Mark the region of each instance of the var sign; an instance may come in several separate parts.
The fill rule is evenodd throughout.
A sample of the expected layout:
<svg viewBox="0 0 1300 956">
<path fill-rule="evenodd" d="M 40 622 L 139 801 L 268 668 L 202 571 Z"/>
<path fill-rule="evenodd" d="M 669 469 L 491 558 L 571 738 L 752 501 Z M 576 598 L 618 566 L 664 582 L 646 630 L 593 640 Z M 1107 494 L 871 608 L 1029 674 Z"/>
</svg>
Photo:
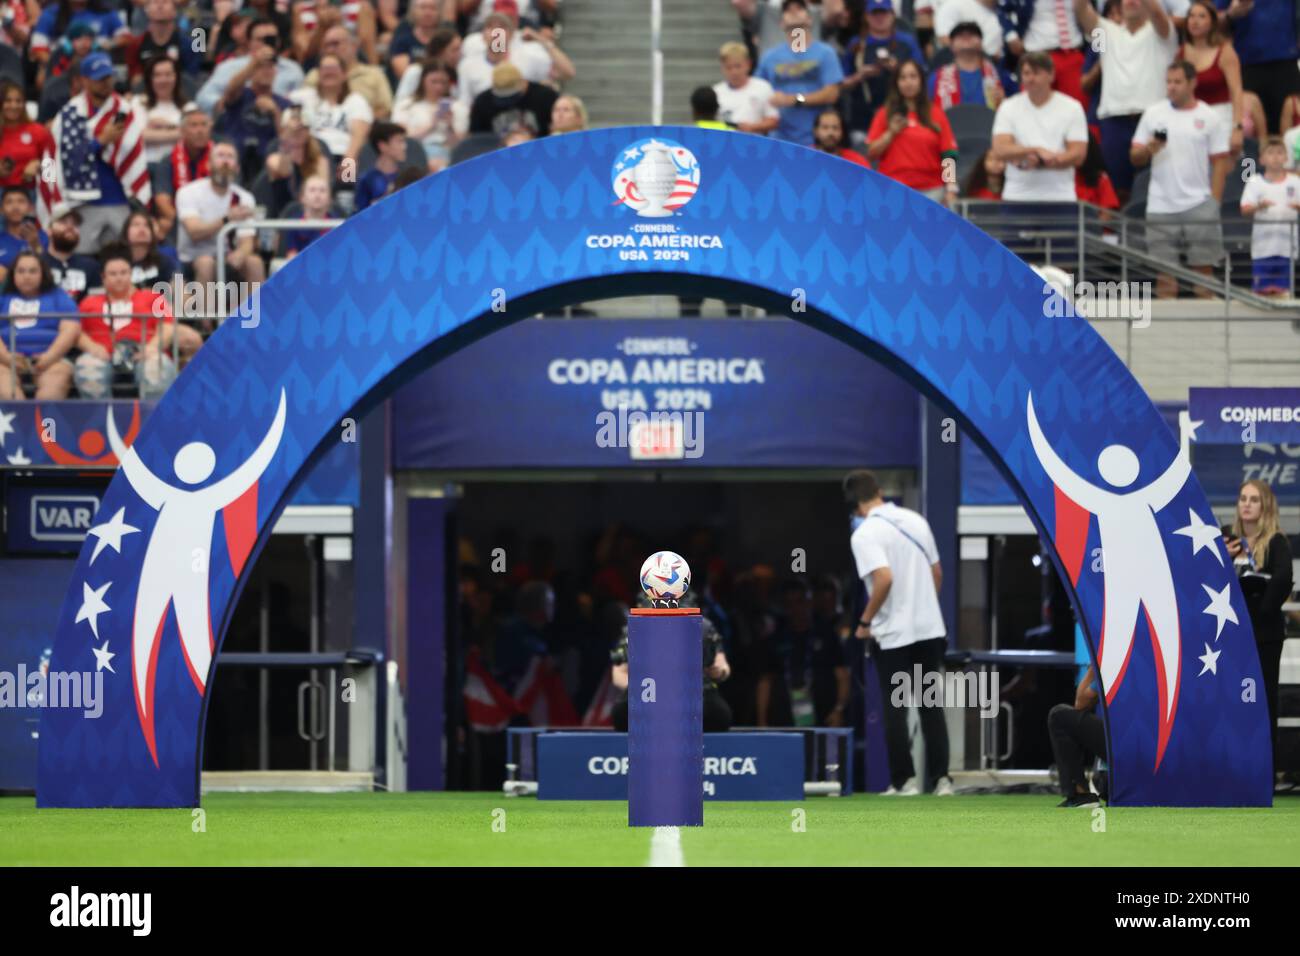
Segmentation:
<svg viewBox="0 0 1300 956">
<path fill-rule="evenodd" d="M 78 542 L 84 539 L 99 505 L 98 497 L 90 495 L 45 494 L 32 496 L 30 510 L 31 518 L 30 533 L 33 540 L 38 541 Z"/>
</svg>

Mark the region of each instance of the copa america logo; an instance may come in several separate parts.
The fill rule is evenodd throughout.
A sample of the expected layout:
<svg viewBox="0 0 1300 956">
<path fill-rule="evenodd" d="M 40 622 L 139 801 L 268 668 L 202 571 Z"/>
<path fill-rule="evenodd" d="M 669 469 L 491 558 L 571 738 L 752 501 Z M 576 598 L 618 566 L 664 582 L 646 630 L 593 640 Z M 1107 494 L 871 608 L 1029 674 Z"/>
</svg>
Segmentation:
<svg viewBox="0 0 1300 956">
<path fill-rule="evenodd" d="M 698 189 L 700 180 L 700 165 L 693 153 L 677 142 L 665 139 L 648 138 L 634 142 L 619 154 L 612 168 L 612 187 L 617 199 L 616 204 L 624 204 L 635 210 L 638 216 L 653 218 L 669 217 L 691 200 Z"/>
</svg>

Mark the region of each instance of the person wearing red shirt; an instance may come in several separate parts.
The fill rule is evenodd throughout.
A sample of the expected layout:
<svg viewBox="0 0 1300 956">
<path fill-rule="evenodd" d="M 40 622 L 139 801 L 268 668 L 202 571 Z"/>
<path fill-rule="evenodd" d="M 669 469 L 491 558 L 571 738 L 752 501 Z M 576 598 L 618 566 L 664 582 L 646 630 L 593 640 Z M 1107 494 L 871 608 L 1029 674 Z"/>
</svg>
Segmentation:
<svg viewBox="0 0 1300 956">
<path fill-rule="evenodd" d="M 173 349 L 191 352 L 196 348 L 197 333 L 187 329 L 179 332 L 165 298 L 153 291 L 136 289 L 131 280 L 132 268 L 129 252 L 112 248 L 103 258 L 102 276 L 105 293 L 86 297 L 80 304 L 82 332 L 77 346 L 81 353 L 75 364 L 75 381 L 81 397 L 98 399 L 110 397 L 115 369 L 129 370 L 134 376 L 142 399 L 158 398 L 175 378 L 177 367 L 172 355 Z"/>
<path fill-rule="evenodd" d="M 52 140 L 49 132 L 43 125 L 30 121 L 26 109 L 26 99 L 22 87 L 10 80 L 0 81 L 0 188 L 15 186 L 33 189 L 40 169 L 40 157 L 47 148 L 52 149 Z"/>
<path fill-rule="evenodd" d="M 814 128 L 814 147 L 819 150 L 868 168 L 871 164 L 859 153 L 845 145 L 844 120 L 836 108 L 826 108 L 817 118 Z"/>
<path fill-rule="evenodd" d="M 1108 210 L 1119 210 L 1120 200 L 1105 169 L 1103 155 L 1097 138 L 1090 134 L 1087 152 L 1083 164 L 1076 170 L 1075 187 L 1078 200 L 1092 204 Z"/>
<path fill-rule="evenodd" d="M 1006 164 L 991 148 L 985 151 L 968 175 L 963 191 L 967 199 L 1001 201 Z"/>
<path fill-rule="evenodd" d="M 899 67 L 884 106 L 875 113 L 868 134 L 868 158 L 875 161 L 878 171 L 940 202 L 947 201 L 956 194 L 955 168 L 957 144 L 943 110 L 929 101 L 920 65 L 908 60 Z"/>
</svg>

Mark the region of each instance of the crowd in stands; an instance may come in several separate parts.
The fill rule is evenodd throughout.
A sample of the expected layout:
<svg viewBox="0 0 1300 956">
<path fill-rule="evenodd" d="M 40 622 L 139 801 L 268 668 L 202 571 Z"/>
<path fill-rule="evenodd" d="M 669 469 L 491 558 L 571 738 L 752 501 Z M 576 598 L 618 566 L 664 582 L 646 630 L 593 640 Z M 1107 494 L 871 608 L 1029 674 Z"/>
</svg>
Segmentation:
<svg viewBox="0 0 1300 956">
<path fill-rule="evenodd" d="M 218 242 L 224 243 L 224 281 L 249 289 L 328 230 L 321 226 L 263 232 L 253 224 L 266 219 L 338 220 L 365 209 L 395 190 L 447 167 L 463 142 L 477 151 L 586 127 L 584 104 L 558 90 L 576 71 L 557 43 L 561 0 L 201 0 L 13 0 L 2 0 L 0 34 L 0 186 L 4 220 L 0 234 L 0 399 L 160 395 L 220 320 L 217 314 L 173 316 L 175 279 L 209 284 L 218 278 Z"/>
</svg>

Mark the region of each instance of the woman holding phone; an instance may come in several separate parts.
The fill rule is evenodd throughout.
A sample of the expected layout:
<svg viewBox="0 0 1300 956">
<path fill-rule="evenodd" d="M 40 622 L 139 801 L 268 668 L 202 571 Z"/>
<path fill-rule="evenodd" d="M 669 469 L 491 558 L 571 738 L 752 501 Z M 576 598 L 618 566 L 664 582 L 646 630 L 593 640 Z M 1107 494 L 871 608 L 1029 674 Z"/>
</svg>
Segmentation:
<svg viewBox="0 0 1300 956">
<path fill-rule="evenodd" d="M 945 202 L 956 195 L 958 188 L 955 177 L 957 144 L 943 110 L 928 99 L 922 69 L 915 61 L 905 61 L 898 68 L 884 106 L 875 114 L 867 135 L 868 145 L 867 158 L 875 163 L 878 172 L 911 187 L 937 202 Z M 952 175 L 946 175 L 945 165 L 949 159 Z"/>
<path fill-rule="evenodd" d="M 1240 488 L 1235 522 L 1223 528 L 1225 544 L 1239 578 L 1253 629 L 1262 669 L 1273 745 L 1276 750 L 1280 662 L 1285 634 L 1285 620 L 1281 607 L 1290 597 L 1293 586 L 1292 553 L 1287 536 L 1280 530 L 1277 500 L 1269 485 L 1264 481 L 1253 479 L 1245 482 Z"/>
</svg>

